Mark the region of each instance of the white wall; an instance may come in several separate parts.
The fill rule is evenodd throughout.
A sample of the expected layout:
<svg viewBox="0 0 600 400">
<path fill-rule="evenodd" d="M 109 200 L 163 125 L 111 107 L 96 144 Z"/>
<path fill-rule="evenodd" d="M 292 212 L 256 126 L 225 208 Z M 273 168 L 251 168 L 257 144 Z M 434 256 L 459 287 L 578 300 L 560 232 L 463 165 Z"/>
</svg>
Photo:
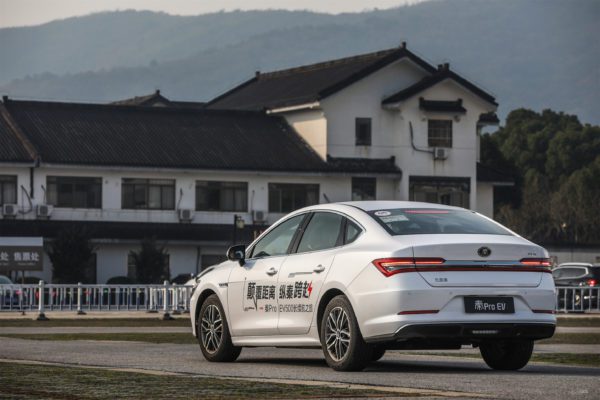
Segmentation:
<svg viewBox="0 0 600 400">
<path fill-rule="evenodd" d="M 407 61 L 402 61 L 387 67 L 376 73 L 321 101 L 321 105 L 327 119 L 327 154 L 338 157 L 388 158 L 395 155 L 397 165 L 403 170 L 403 177 L 395 199 L 409 199 L 409 176 L 467 177 L 471 183 L 470 203 L 472 208 L 477 208 L 476 162 L 478 157 L 477 124 L 480 114 L 494 110 L 494 106 L 482 100 L 452 80 L 446 80 L 404 101 L 394 110 L 382 107 L 381 101 L 399 89 L 411 85 L 423 76 L 423 72 Z M 434 160 L 432 154 L 414 150 L 411 143 L 410 128 L 411 123 L 414 135 L 414 143 L 419 149 L 430 150 L 427 141 L 427 128 L 429 118 L 453 119 L 453 143 L 446 160 Z M 419 109 L 419 96 L 431 100 L 452 100 L 462 99 L 466 113 L 457 115 L 425 112 Z M 357 117 L 372 117 L 372 146 L 355 146 L 355 121 Z"/>
<path fill-rule="evenodd" d="M 495 217 L 494 216 L 494 206 L 493 202 L 494 198 L 494 188 L 492 184 L 488 183 L 484 183 L 480 182 L 477 186 L 477 202 L 476 211 L 491 218 Z"/>
<path fill-rule="evenodd" d="M 327 121 L 322 110 L 318 109 L 311 109 L 307 110 L 286 113 L 285 117 L 287 121 L 314 150 L 315 150 L 324 161 L 327 155 Z"/>
</svg>

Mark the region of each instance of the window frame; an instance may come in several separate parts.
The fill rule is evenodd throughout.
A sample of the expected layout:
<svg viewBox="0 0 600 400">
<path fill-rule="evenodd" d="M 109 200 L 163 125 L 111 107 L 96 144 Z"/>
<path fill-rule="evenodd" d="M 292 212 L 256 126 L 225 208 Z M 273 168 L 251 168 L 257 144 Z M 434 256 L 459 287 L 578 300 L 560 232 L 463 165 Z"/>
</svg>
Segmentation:
<svg viewBox="0 0 600 400">
<path fill-rule="evenodd" d="M 248 260 L 260 260 L 269 258 L 276 257 L 286 256 L 292 253 L 298 237 L 303 230 L 306 225 L 309 218 L 310 212 L 306 211 L 298 214 L 291 215 L 284 220 L 272 226 L 266 231 L 253 243 L 246 249 L 246 255 Z M 292 237 L 285 254 L 273 255 L 258 257 L 254 256 L 254 251 L 257 245 L 264 239 L 274 230 L 278 227 L 292 219 L 299 216 L 302 216 L 302 218 Z"/>
<path fill-rule="evenodd" d="M 355 117 L 355 146 L 372 146 L 372 117 Z M 368 131 L 363 139 L 361 129 L 364 127 L 368 128 Z"/>
<path fill-rule="evenodd" d="M 121 178 L 121 209 L 126 210 L 156 210 L 161 211 L 176 210 L 176 179 L 146 178 Z M 136 191 L 136 187 L 140 186 L 145 188 L 145 207 L 138 207 L 134 205 L 133 207 L 126 206 L 125 197 L 126 193 L 125 186 L 133 186 L 133 203 L 135 203 Z M 158 184 L 156 183 L 152 184 L 151 181 L 168 181 L 172 182 L 173 193 L 172 196 L 172 207 L 163 207 L 163 189 L 171 187 L 171 184 Z M 156 187 L 160 188 L 160 207 L 150 207 L 150 187 Z"/>
<path fill-rule="evenodd" d="M 344 214 L 338 213 L 328 210 L 315 210 L 310 212 L 308 218 L 305 219 L 303 226 L 299 229 L 299 233 L 293 245 L 292 250 L 289 254 L 305 254 L 334 249 L 340 247 L 344 245 L 343 241 L 344 237 L 345 218 L 346 218 Z M 306 230 L 317 213 L 326 213 L 339 215 L 342 218 L 339 229 L 335 244 L 334 246 L 323 249 L 299 252 L 299 247 L 301 242 L 304 237 Z"/>
<path fill-rule="evenodd" d="M 319 204 L 320 190 L 320 183 L 288 183 L 268 182 L 268 209 L 270 213 L 289 213 L 301 208 L 313 205 Z M 295 194 L 293 189 L 292 210 L 287 210 L 283 209 L 283 188 L 295 189 L 301 186 L 305 187 L 305 200 L 307 201 L 308 187 L 312 187 L 312 189 L 316 189 L 316 203 L 310 204 L 306 201 L 305 204 L 298 207 L 297 204 Z M 271 194 L 272 190 L 278 190 L 280 194 L 277 209 L 274 208 L 271 200 Z M 276 186 L 280 186 L 282 188 L 276 188 Z"/>
<path fill-rule="evenodd" d="M 53 207 L 58 208 L 89 209 L 102 209 L 103 201 L 103 177 L 83 176 L 48 175 L 46 178 L 46 199 Z M 99 203 L 90 205 L 89 206 L 87 196 L 86 197 L 84 206 L 76 205 L 73 200 L 74 200 L 75 186 L 81 184 L 91 186 L 98 185 L 99 189 L 98 196 Z M 71 188 L 70 193 L 72 204 L 60 204 L 60 186 L 68 184 Z M 55 186 L 56 193 L 51 194 L 51 186 Z M 55 197 L 53 202 L 49 200 L 49 199 L 51 195 Z M 87 190 L 86 194 L 90 192 Z"/>
<path fill-rule="evenodd" d="M 200 180 L 196 180 L 195 185 L 195 210 L 205 212 L 248 212 L 248 182 L 238 181 L 222 181 Z M 198 191 L 202 183 L 206 184 L 205 188 L 214 190 L 216 188 L 219 192 L 219 206 L 224 192 L 223 189 L 228 188 L 223 184 L 236 184 L 241 186 L 239 187 L 231 187 L 233 194 L 233 201 L 234 207 L 230 209 L 223 208 L 215 209 L 208 208 L 206 209 L 200 209 L 198 201 L 199 198 Z M 235 208 L 236 200 L 236 194 L 242 185 L 245 190 L 245 199 L 243 208 L 237 209 Z M 219 186 L 215 188 L 211 188 L 210 185 Z"/>
<path fill-rule="evenodd" d="M 428 147 L 453 148 L 453 119 L 447 119 L 433 118 L 427 120 L 428 124 L 427 128 L 428 140 Z M 446 132 L 447 127 L 432 127 L 432 125 L 444 123 L 449 123 L 449 134 L 447 137 L 441 134 L 442 132 Z M 437 134 L 432 136 L 432 131 Z"/>
<path fill-rule="evenodd" d="M 17 204 L 18 198 L 18 175 L 8 175 L 2 174 L 0 177 L 0 206 L 7 204 Z M 9 202 L 4 199 L 4 185 L 14 184 L 14 202 Z"/>
</svg>

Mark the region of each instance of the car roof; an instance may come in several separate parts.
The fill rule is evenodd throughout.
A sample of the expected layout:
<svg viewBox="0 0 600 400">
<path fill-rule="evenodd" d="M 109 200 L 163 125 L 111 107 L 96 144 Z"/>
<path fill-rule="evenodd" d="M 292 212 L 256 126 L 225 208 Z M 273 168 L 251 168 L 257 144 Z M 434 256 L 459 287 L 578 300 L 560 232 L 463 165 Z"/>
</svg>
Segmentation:
<svg viewBox="0 0 600 400">
<path fill-rule="evenodd" d="M 433 203 L 407 201 L 355 201 L 338 203 L 351 206 L 367 211 L 404 208 L 418 208 L 441 209 L 446 209 L 465 210 L 463 208 Z"/>
<path fill-rule="evenodd" d="M 572 262 L 565 262 L 567 263 L 563 263 L 559 264 L 557 268 L 564 267 L 592 267 L 592 264 L 590 263 Z"/>
</svg>

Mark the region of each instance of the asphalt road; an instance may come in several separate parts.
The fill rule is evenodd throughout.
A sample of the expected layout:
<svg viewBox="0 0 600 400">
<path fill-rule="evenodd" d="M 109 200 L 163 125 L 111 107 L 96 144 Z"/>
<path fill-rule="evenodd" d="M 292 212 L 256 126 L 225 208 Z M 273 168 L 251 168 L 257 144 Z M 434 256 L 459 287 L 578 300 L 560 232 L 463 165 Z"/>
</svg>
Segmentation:
<svg viewBox="0 0 600 400">
<path fill-rule="evenodd" d="M 541 399 L 597 399 L 600 392 L 600 368 L 573 367 L 534 363 L 519 372 L 493 372 L 482 361 L 395 352 L 390 352 L 380 361 L 362 372 L 350 373 L 339 373 L 328 368 L 319 350 L 302 350 L 269 348 L 257 349 L 244 349 L 238 362 L 226 364 L 207 363 L 202 357 L 196 345 L 158 344 L 135 342 L 56 341 L 35 341 L 16 339 L 0 338 L 0 359 L 33 360 L 81 365 L 133 368 L 204 375 L 305 380 L 404 387 L 466 392 L 494 398 Z"/>
</svg>

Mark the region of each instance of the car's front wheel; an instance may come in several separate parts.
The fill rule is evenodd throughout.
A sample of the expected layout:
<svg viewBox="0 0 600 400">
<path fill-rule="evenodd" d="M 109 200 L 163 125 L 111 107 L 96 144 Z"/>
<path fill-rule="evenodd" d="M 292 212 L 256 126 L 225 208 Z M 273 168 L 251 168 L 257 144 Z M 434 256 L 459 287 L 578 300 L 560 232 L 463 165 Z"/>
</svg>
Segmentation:
<svg viewBox="0 0 600 400">
<path fill-rule="evenodd" d="M 241 352 L 242 348 L 234 346 L 232 343 L 226 317 L 221 304 L 217 295 L 213 294 L 206 298 L 201 307 L 197 321 L 197 331 L 199 344 L 202 352 L 206 360 L 213 362 L 231 362 L 236 360 Z"/>
<path fill-rule="evenodd" d="M 533 351 L 534 343 L 532 340 L 499 340 L 486 342 L 480 344 L 480 352 L 484 360 L 489 367 L 498 370 L 518 370 L 526 366 L 530 359 Z"/>
<path fill-rule="evenodd" d="M 326 307 L 322 318 L 321 327 L 321 339 L 323 351 L 328 365 L 335 370 L 340 371 L 358 371 L 364 369 L 372 360 L 372 355 L 373 349 L 364 340 L 360 332 L 359 326 L 349 301 L 345 296 L 341 295 L 332 299 Z"/>
</svg>

